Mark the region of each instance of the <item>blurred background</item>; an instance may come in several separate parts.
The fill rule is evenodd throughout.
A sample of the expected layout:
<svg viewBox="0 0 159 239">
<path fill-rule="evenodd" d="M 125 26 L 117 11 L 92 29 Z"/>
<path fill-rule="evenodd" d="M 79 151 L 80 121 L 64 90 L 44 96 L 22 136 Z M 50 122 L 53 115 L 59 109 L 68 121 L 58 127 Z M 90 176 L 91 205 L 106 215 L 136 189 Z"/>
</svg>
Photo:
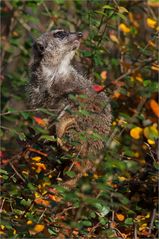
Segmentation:
<svg viewBox="0 0 159 239">
<path fill-rule="evenodd" d="M 48 0 L 1 0 L 1 7 L 1 126 L 0 133 L 1 137 L 2 177 L 4 184 L 3 189 L 2 205 L 4 220 L 1 227 L 1 233 L 5 238 L 9 235 L 15 238 L 54 238 L 58 235 L 61 239 L 71 236 L 71 238 L 91 238 L 95 237 L 108 238 L 157 238 L 157 226 L 158 222 L 156 218 L 157 210 L 157 145 L 158 135 L 157 122 L 159 115 L 159 106 L 157 101 L 159 64 L 158 63 L 158 37 L 159 27 L 157 21 L 159 6 L 158 0 Z M 97 85 L 104 87 L 105 91 L 110 98 L 113 116 L 112 131 L 109 141 L 109 149 L 105 156 L 106 160 L 101 163 L 94 174 L 85 176 L 83 187 L 78 187 L 75 192 L 70 193 L 57 189 L 50 194 L 53 198 L 49 198 L 55 207 L 53 212 L 56 220 L 48 213 L 49 202 L 44 197 L 43 190 L 48 190 L 48 185 L 56 184 L 57 174 L 49 177 L 53 168 L 47 168 L 56 150 L 51 154 L 37 136 L 33 139 L 31 135 L 37 135 L 50 142 L 54 141 L 46 127 L 47 117 L 51 116 L 45 109 L 40 110 L 46 114 L 44 118 L 28 108 L 25 87 L 29 79 L 29 66 L 32 55 L 32 46 L 33 40 L 45 32 L 57 28 L 62 28 L 72 31 L 81 31 L 84 35 L 80 49 L 72 63 L 81 73 Z M 43 165 L 36 173 L 28 170 L 31 164 L 27 157 L 33 158 L 41 156 Z M 19 156 L 19 152 L 23 152 L 29 144 L 35 154 Z M 41 201 L 36 201 L 36 193 L 43 195 Z M 84 201 L 86 195 L 95 199 Z M 68 213 L 64 213 L 63 209 L 67 207 Z M 20 192 L 26 188 L 25 195 Z M 111 194 L 111 201 L 107 196 Z M 15 160 L 15 164 L 9 164 Z M 68 173 L 68 177 L 73 177 Z M 93 185 L 88 183 L 93 181 Z"/>
</svg>

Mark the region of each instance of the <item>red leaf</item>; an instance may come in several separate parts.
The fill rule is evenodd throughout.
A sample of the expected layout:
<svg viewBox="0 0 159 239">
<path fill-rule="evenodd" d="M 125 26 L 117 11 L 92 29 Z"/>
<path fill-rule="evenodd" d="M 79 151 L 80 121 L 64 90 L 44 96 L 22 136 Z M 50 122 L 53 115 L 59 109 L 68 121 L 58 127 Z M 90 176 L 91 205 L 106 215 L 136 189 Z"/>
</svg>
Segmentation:
<svg viewBox="0 0 159 239">
<path fill-rule="evenodd" d="M 93 90 L 99 93 L 100 92 L 101 92 L 106 88 L 104 86 L 98 85 L 93 85 Z"/>
<path fill-rule="evenodd" d="M 39 125 L 44 127 L 45 125 L 46 127 L 46 123 L 45 120 L 41 119 L 43 118 L 33 116 L 33 118 L 38 125 L 39 123 Z"/>
</svg>

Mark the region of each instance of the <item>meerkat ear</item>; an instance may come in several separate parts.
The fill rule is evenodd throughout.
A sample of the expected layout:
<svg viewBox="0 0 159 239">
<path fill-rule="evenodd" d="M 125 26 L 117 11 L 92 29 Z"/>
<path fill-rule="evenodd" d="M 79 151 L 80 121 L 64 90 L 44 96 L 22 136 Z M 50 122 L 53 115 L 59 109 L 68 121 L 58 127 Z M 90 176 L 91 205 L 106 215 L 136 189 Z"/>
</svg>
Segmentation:
<svg viewBox="0 0 159 239">
<path fill-rule="evenodd" d="M 34 42 L 33 45 L 33 50 L 40 55 L 42 55 L 44 53 L 44 49 L 45 49 L 43 45 L 42 44 L 38 42 Z"/>
</svg>

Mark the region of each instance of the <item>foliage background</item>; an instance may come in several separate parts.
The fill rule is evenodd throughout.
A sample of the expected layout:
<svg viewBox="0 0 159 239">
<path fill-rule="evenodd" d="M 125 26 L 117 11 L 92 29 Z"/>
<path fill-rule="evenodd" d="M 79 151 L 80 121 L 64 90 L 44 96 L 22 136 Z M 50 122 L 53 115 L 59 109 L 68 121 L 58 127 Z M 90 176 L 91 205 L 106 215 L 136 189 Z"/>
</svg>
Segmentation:
<svg viewBox="0 0 159 239">
<path fill-rule="evenodd" d="M 66 0 L 56 0 L 52 1 L 38 0 L 30 0 L 26 1 L 20 0 L 2 0 L 1 5 L 1 73 L 2 95 L 1 132 L 2 141 L 1 150 L 2 163 L 1 174 L 1 232 L 2 238 L 121 238 L 129 239 L 146 238 L 157 238 L 157 170 L 158 166 L 156 145 L 158 136 L 157 121 L 159 114 L 159 107 L 157 101 L 157 93 L 158 89 L 157 74 L 159 67 L 157 60 L 157 52 L 158 46 L 157 35 L 159 28 L 157 24 L 158 1 L 98 0 Z M 112 131 L 108 141 L 103 160 L 98 162 L 92 172 L 85 173 L 74 190 L 69 190 L 61 186 L 61 181 L 65 180 L 65 177 L 71 178 L 75 177 L 75 172 L 69 168 L 70 164 L 69 155 L 62 155 L 56 145 L 56 138 L 47 130 L 47 123 L 48 117 L 54 117 L 51 112 L 40 108 L 44 115 L 42 119 L 38 112 L 28 110 L 26 103 L 25 88 L 29 78 L 28 66 L 31 54 L 32 39 L 44 32 L 59 27 L 65 28 L 74 31 L 82 31 L 84 35 L 80 50 L 77 54 L 75 64 L 78 69 L 95 83 L 103 87 L 109 96 L 111 101 L 113 116 Z"/>
</svg>

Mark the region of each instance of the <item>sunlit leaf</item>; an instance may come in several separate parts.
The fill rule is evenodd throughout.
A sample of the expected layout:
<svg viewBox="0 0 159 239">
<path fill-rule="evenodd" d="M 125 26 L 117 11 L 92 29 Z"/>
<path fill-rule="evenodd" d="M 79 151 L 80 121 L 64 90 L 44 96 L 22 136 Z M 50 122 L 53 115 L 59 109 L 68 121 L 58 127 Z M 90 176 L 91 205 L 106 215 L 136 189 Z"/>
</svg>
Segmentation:
<svg viewBox="0 0 159 239">
<path fill-rule="evenodd" d="M 129 33 L 130 32 L 130 28 L 125 25 L 127 24 L 122 23 L 119 25 L 119 29 L 124 33 Z"/>
<path fill-rule="evenodd" d="M 121 6 L 119 6 L 118 9 L 120 13 L 126 13 L 124 12 L 128 13 L 128 11 L 125 7 Z"/>
<path fill-rule="evenodd" d="M 153 28 L 155 28 L 157 24 L 157 21 L 151 18 L 147 18 L 146 20 L 148 27 Z"/>
<path fill-rule="evenodd" d="M 113 9 L 113 7 L 109 5 L 105 5 L 101 8 L 106 9 Z"/>
<path fill-rule="evenodd" d="M 153 140 L 158 138 L 159 134 L 159 133 L 157 129 L 157 125 L 153 124 L 155 125 L 149 126 L 144 128 L 144 136 L 148 139 Z"/>
<path fill-rule="evenodd" d="M 102 80 L 106 80 L 107 78 L 107 71 L 102 71 L 100 75 L 102 79 Z"/>
<path fill-rule="evenodd" d="M 143 133 L 143 129 L 139 127 L 134 127 L 136 128 L 131 129 L 130 133 L 131 137 L 135 139 L 139 139 L 141 136 L 142 131 Z"/>
<path fill-rule="evenodd" d="M 120 213 L 116 213 L 115 215 L 118 220 L 120 221 L 124 221 L 125 217 L 124 215 Z"/>
<path fill-rule="evenodd" d="M 152 110 L 157 117 L 159 117 L 159 104 L 153 99 L 151 99 L 150 102 L 150 106 Z"/>
<path fill-rule="evenodd" d="M 41 224 L 37 224 L 37 226 L 36 224 L 32 230 L 29 230 L 29 231 L 31 235 L 35 235 L 43 231 L 45 227 L 45 226 Z"/>
</svg>

